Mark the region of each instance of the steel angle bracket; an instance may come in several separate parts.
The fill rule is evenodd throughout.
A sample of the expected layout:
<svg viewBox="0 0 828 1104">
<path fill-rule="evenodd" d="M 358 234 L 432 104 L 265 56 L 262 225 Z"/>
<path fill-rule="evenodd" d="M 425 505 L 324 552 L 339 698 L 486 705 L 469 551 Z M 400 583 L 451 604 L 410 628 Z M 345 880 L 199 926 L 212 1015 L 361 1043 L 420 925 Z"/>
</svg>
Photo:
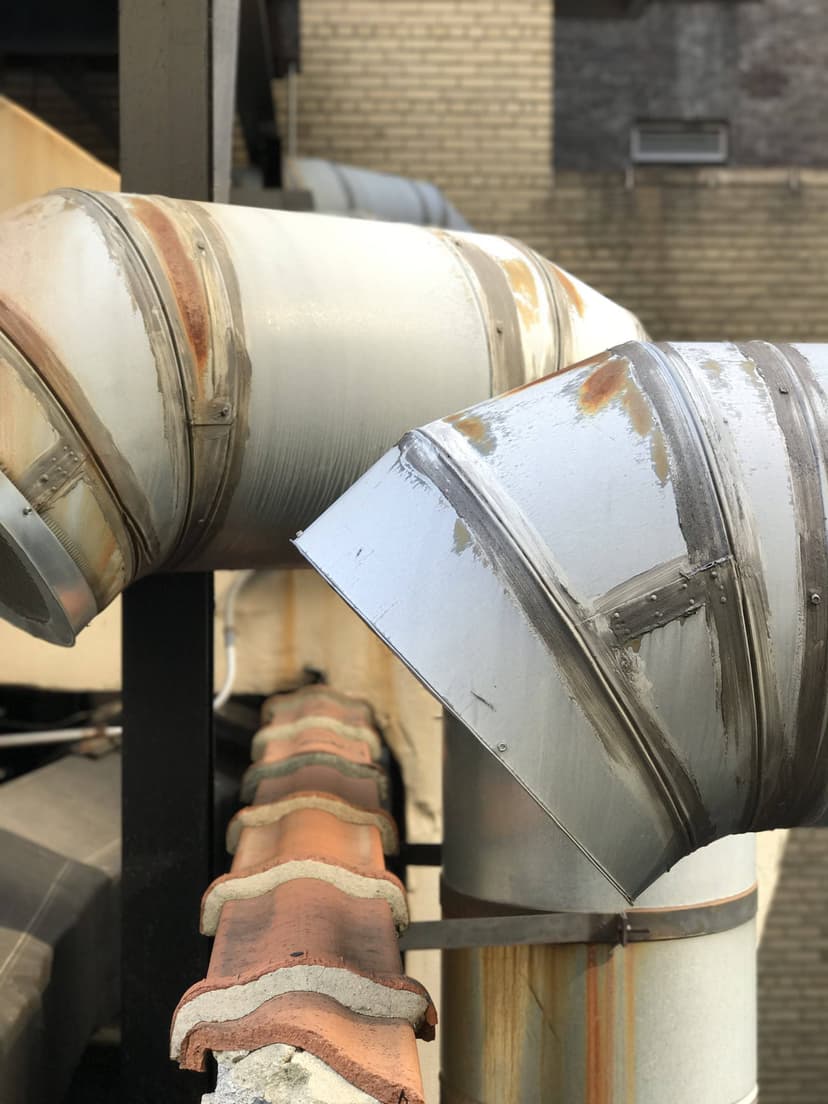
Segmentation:
<svg viewBox="0 0 828 1104">
<path fill-rule="evenodd" d="M 399 948 L 403 951 L 434 949 L 444 950 L 519 945 L 609 944 L 624 946 L 635 943 L 694 938 L 722 932 L 738 927 L 752 919 L 757 912 L 757 889 L 753 887 L 743 894 L 722 900 L 682 908 L 636 909 L 618 913 L 561 912 L 464 917 L 412 923 L 401 937 Z"/>
</svg>

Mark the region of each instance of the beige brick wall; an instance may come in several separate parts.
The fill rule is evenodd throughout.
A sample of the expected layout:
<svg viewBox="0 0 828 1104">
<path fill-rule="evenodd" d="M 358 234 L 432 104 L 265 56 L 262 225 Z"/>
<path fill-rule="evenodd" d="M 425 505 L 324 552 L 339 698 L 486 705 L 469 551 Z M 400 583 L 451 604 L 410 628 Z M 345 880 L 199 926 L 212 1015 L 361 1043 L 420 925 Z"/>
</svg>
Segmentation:
<svg viewBox="0 0 828 1104">
<path fill-rule="evenodd" d="M 790 832 L 780 880 L 766 926 L 759 958 L 759 1079 L 761 1104 L 823 1104 L 828 1097 L 828 902 L 828 882 L 824 875 L 828 858 L 828 832 L 824 829 L 802 829 Z"/>
<path fill-rule="evenodd" d="M 595 287 L 637 313 L 654 337 L 661 339 L 751 339 L 819 341 L 828 340 L 828 171 L 806 170 L 797 175 L 782 169 L 674 169 L 638 171 L 628 187 L 622 174 L 559 173 L 549 198 L 537 207 L 526 234 L 530 243 Z"/>
<path fill-rule="evenodd" d="M 520 235 L 530 223 L 529 213 L 548 196 L 551 188 L 552 128 L 552 0 L 302 0 L 303 71 L 298 80 L 298 153 L 431 180 L 442 187 L 458 208 L 476 227 Z M 286 90 L 277 82 L 277 102 L 284 115 Z"/>
</svg>

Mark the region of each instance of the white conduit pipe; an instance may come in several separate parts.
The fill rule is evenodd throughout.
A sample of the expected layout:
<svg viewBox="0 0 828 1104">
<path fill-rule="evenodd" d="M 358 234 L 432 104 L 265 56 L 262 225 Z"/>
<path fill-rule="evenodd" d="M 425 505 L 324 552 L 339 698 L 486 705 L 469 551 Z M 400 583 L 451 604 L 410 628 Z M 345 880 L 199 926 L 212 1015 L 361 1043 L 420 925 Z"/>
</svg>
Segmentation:
<svg viewBox="0 0 828 1104">
<path fill-rule="evenodd" d="M 255 572 L 250 569 L 238 574 L 231 583 L 224 597 L 223 614 L 223 637 L 225 649 L 226 673 L 221 687 L 214 697 L 213 704 L 214 711 L 219 711 L 231 697 L 235 683 L 237 672 L 237 656 L 235 611 L 236 601 L 241 591 Z"/>
<path fill-rule="evenodd" d="M 0 615 L 41 638 L 65 645 L 133 579 L 158 569 L 251 568 L 293 562 L 289 539 L 322 511 L 408 427 L 552 371 L 609 343 L 641 334 L 635 318 L 518 243 L 506 239 L 311 215 L 68 190 L 45 197 L 0 218 Z"/>
</svg>

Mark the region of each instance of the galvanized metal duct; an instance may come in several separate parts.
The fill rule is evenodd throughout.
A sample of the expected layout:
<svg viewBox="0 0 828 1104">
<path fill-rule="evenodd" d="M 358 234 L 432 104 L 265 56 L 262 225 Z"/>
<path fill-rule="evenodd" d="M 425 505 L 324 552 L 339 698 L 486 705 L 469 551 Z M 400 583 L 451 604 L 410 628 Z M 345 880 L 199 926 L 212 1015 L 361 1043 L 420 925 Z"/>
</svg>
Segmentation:
<svg viewBox="0 0 828 1104">
<path fill-rule="evenodd" d="M 629 901 L 693 849 L 732 833 L 825 822 L 828 803 L 828 670 L 828 548 L 825 529 L 828 512 L 828 346 L 779 346 L 756 342 L 746 345 L 627 345 L 409 434 L 297 541 L 300 550 L 515 777 Z"/>
<path fill-rule="evenodd" d="M 466 231 L 473 229 L 437 186 L 428 181 L 414 179 L 316 158 L 287 158 L 285 162 L 286 183 L 289 187 L 308 191 L 313 195 L 314 210 L 325 213 L 358 216 Z"/>
<path fill-rule="evenodd" d="M 132 580 L 155 570 L 269 566 L 290 560 L 290 538 L 328 505 L 408 427 L 548 372 L 606 343 L 641 332 L 632 316 L 520 245 L 505 239 L 310 215 L 68 190 L 47 196 L 0 218 L 0 615 L 37 636 L 65 645 Z"/>
</svg>

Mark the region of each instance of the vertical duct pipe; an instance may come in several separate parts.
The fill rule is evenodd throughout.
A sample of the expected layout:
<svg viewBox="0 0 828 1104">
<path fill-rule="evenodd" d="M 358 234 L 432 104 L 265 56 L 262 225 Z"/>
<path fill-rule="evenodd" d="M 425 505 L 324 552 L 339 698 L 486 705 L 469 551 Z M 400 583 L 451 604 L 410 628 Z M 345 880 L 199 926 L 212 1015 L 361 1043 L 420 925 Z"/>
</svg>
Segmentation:
<svg viewBox="0 0 828 1104">
<path fill-rule="evenodd" d="M 639 897 L 633 909 L 456 718 L 447 718 L 445 730 L 443 903 L 445 916 L 543 911 L 626 912 L 630 929 L 627 945 L 585 944 L 475 948 L 444 951 L 441 1020 L 442 1101 L 446 1104 L 698 1104 L 752 1104 L 756 1099 L 756 968 L 754 836 L 746 835 L 719 841 L 683 860 Z M 705 931 L 698 936 L 678 937 L 678 930 Z"/>
</svg>

